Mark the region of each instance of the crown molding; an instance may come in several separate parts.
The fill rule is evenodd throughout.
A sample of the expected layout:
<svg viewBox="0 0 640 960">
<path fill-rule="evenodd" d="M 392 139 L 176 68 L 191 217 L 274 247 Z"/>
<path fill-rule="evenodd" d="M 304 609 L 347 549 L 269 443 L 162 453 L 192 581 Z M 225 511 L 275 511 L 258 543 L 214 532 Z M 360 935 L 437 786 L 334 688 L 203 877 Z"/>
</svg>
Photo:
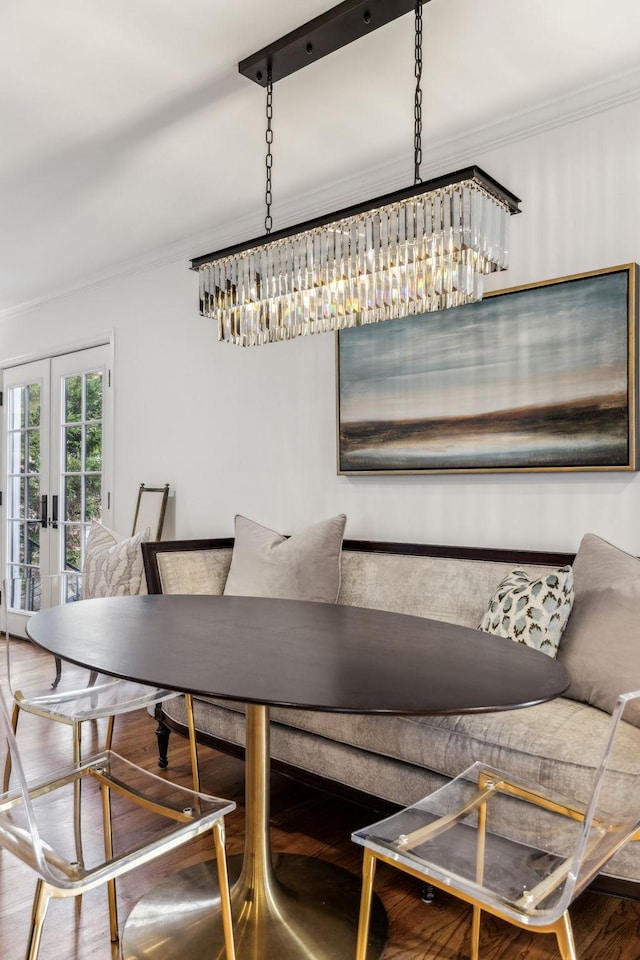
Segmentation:
<svg viewBox="0 0 640 960">
<path fill-rule="evenodd" d="M 444 169 L 461 167 L 477 161 L 479 155 L 615 108 L 640 98 L 640 67 L 569 94 L 548 100 L 533 109 L 509 115 L 497 122 L 473 128 L 462 136 L 434 142 L 424 152 L 422 172 L 425 179 L 435 176 Z M 71 297 L 82 291 L 102 287 L 129 275 L 192 259 L 208 249 L 220 249 L 260 233 L 263 222 L 261 210 L 236 217 L 212 230 L 203 231 L 150 250 L 139 256 L 110 266 L 76 283 L 72 283 L 49 294 L 0 311 L 0 323 L 32 311 L 46 303 Z M 364 192 L 367 196 L 386 193 L 407 185 L 413 174 L 412 157 L 395 158 L 331 183 L 331 208 L 338 209 L 362 201 Z M 327 213 L 327 187 L 323 185 L 300 196 L 284 198 L 278 204 L 278 221 L 283 224 L 302 222 Z"/>
</svg>

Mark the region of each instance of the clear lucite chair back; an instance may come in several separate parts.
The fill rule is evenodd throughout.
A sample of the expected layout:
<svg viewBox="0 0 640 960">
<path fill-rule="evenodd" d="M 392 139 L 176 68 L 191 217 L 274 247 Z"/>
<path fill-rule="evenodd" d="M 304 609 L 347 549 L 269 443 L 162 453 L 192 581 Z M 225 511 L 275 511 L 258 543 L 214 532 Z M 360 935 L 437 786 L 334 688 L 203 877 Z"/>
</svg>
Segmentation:
<svg viewBox="0 0 640 960">
<path fill-rule="evenodd" d="M 593 787 L 585 814 L 583 829 L 573 857 L 566 897 L 573 899 L 600 870 L 603 865 L 628 839 L 637 829 L 640 824 L 640 796 L 638 792 L 638 776 L 640 772 L 640 758 L 637 751 L 630 751 L 625 742 L 625 733 L 630 731 L 626 720 L 633 718 L 634 724 L 640 724 L 640 689 L 620 695 L 616 703 L 599 767 L 594 778 Z"/>
<path fill-rule="evenodd" d="M 44 845 L 40 835 L 18 746 L 11 724 L 3 691 L 0 690 L 0 762 L 3 767 L 10 758 L 12 769 L 12 789 L 0 795 L 0 844 L 45 877 L 49 875 L 49 867 L 44 854 Z"/>
<path fill-rule="evenodd" d="M 17 629 L 17 637 L 24 638 L 26 624 L 31 615 L 56 604 L 64 602 L 73 602 L 81 598 L 81 576 L 76 573 L 54 576 L 42 576 L 36 569 L 29 576 L 11 576 L 4 579 L 2 586 L 2 608 L 0 626 L 7 639 L 11 639 L 12 627 Z M 7 665 L 11 692 L 21 687 L 18 664 L 10 655 L 17 649 L 15 644 L 7 645 Z M 12 681 L 12 665 L 15 676 Z"/>
<path fill-rule="evenodd" d="M 32 614 L 52 605 L 63 602 L 72 602 L 81 598 L 81 589 L 82 577 L 81 573 L 69 571 L 63 574 L 44 576 L 35 570 L 30 575 L 11 575 L 4 579 L 10 591 L 7 605 L 9 609 L 26 614 Z"/>
<path fill-rule="evenodd" d="M 0 689 L 0 761 L 9 755 L 14 777 L 11 790 L 0 793 L 0 849 L 12 854 L 36 872 L 41 881 L 36 885 L 26 957 L 37 959 L 48 902 L 51 897 L 79 896 L 99 885 L 107 883 L 111 941 L 119 939 L 115 882 L 117 877 L 209 831 L 213 831 L 221 899 L 222 920 L 226 958 L 233 960 L 234 952 L 230 897 L 225 857 L 223 818 L 235 808 L 235 802 L 198 793 L 154 775 L 108 750 L 80 765 L 68 766 L 44 781 L 33 783 L 27 781 L 17 743 L 8 714 L 4 694 Z M 70 831 L 71 794 L 82 778 L 91 791 L 91 815 L 88 819 L 89 862 L 79 855 Z M 115 793 L 114 819 L 126 824 L 128 835 L 120 838 L 115 850 L 112 832 L 112 797 Z M 102 830 L 97 829 L 95 813 L 101 813 Z"/>
<path fill-rule="evenodd" d="M 497 772 L 495 777 L 483 770 L 479 776 L 481 785 L 485 783 L 492 794 L 495 781 L 495 800 L 490 798 L 486 808 L 486 828 L 498 838 L 488 842 L 487 853 L 494 847 L 494 855 L 486 861 L 486 868 L 496 880 L 483 883 L 498 905 L 501 898 L 513 907 L 513 918 L 530 917 L 533 923 L 549 923 L 561 917 L 573 901 L 635 832 L 640 824 L 640 799 L 637 788 L 640 764 L 637 748 L 637 730 L 624 721 L 624 715 L 638 707 L 639 690 L 621 695 L 617 700 L 590 787 L 583 796 L 567 796 L 546 788 L 531 785 Z M 505 856 L 501 855 L 499 834 L 517 838 L 520 843 L 511 843 Z"/>
<path fill-rule="evenodd" d="M 7 634 L 7 672 L 10 691 L 14 701 L 18 701 L 21 709 L 68 723 L 79 722 L 136 710 L 178 695 L 173 691 L 93 673 L 86 669 L 67 663 L 57 678 L 55 661 L 51 656 L 51 679 L 35 680 L 30 664 L 29 651 L 23 642 L 10 637 L 10 614 L 25 614 L 25 623 L 29 614 L 34 614 L 47 607 L 61 603 L 72 603 L 81 599 L 81 575 L 73 573 L 42 577 L 37 576 L 4 580 L 2 595 L 2 630 Z"/>
<path fill-rule="evenodd" d="M 612 716 L 598 766 L 582 797 L 566 796 L 479 762 L 435 792 L 397 814 L 353 834 L 353 840 L 407 871 L 462 892 L 469 900 L 518 923 L 546 926 L 561 917 L 574 899 L 640 826 L 640 797 L 637 786 L 640 773 L 640 757 L 637 747 L 637 729 L 622 720 L 625 711 L 639 708 L 640 690 L 620 696 Z"/>
</svg>

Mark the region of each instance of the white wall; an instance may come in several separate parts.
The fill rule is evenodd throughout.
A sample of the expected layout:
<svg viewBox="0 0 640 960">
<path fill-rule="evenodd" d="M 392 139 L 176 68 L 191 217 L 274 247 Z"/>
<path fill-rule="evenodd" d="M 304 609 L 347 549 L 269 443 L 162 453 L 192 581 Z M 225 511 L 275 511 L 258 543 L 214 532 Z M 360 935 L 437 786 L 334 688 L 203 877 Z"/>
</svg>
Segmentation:
<svg viewBox="0 0 640 960">
<path fill-rule="evenodd" d="M 169 482 L 176 498 L 171 535 L 183 537 L 231 535 L 236 511 L 288 533 L 337 511 L 348 514 L 347 536 L 358 538 L 574 550 L 585 530 L 593 531 L 640 554 L 640 481 L 636 474 L 623 472 L 380 477 L 338 477 L 335 471 L 335 337 L 321 336 L 247 350 L 218 343 L 212 324 L 197 315 L 197 278 L 184 260 L 146 269 L 54 301 L 0 323 L 0 362 L 90 340 L 113 330 L 116 356 L 116 444 L 114 525 L 124 533 L 130 525 L 137 485 Z M 640 260 L 640 199 L 636 175 L 640 159 L 640 101 L 635 101 L 477 156 L 475 161 L 522 198 L 523 214 L 512 219 L 512 258 L 509 272 L 491 280 L 494 289 Z M 363 184 L 363 197 L 375 194 L 375 183 Z"/>
</svg>

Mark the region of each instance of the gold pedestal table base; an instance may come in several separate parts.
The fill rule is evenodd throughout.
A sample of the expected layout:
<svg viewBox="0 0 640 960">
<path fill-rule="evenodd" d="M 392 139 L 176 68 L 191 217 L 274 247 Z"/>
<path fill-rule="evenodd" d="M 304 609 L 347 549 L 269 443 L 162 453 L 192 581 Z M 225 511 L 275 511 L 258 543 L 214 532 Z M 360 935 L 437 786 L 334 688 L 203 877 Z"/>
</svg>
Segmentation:
<svg viewBox="0 0 640 960">
<path fill-rule="evenodd" d="M 361 885 L 359 878 L 334 864 L 312 857 L 271 853 L 269 819 L 270 750 L 269 745 L 269 708 L 263 705 L 246 704 L 246 814 L 244 856 L 229 858 L 229 869 L 237 960 L 351 960 L 355 955 Z M 126 923 L 121 947 L 124 960 L 225 960 L 217 876 L 213 861 L 207 861 L 167 878 L 136 904 Z M 387 942 L 387 917 L 380 900 L 374 900 L 367 960 L 380 960 Z"/>
<path fill-rule="evenodd" d="M 273 885 L 267 898 L 246 899 L 247 892 L 238 880 L 232 894 L 236 956 L 241 960 L 351 960 L 355 955 L 358 914 L 361 887 L 359 878 L 334 864 L 311 857 L 281 854 L 273 856 Z M 225 960 L 215 862 L 211 859 L 168 878 L 137 904 L 127 920 L 122 942 L 122 960 Z M 387 942 L 387 917 L 380 900 L 376 897 L 373 908 L 367 960 L 378 960 L 383 956 Z M 242 856 L 229 858 L 230 882 L 241 868 Z"/>
</svg>

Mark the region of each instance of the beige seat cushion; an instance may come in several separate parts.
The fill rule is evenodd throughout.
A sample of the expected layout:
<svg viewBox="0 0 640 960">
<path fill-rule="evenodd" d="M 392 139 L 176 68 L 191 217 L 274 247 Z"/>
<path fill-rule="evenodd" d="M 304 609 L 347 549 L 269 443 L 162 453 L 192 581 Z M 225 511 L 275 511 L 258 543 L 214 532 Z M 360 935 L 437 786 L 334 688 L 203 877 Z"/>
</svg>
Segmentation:
<svg viewBox="0 0 640 960">
<path fill-rule="evenodd" d="M 564 697 L 549 702 L 517 710 L 455 716 L 368 716 L 279 708 L 271 708 L 271 721 L 411 765 L 428 768 L 447 777 L 455 777 L 476 760 L 481 760 L 523 779 L 532 780 L 575 799 L 586 801 L 612 719 L 608 714 Z M 624 722 L 619 732 L 620 746 L 615 755 L 622 790 L 630 786 L 635 792 L 640 774 L 640 729 Z M 205 700 L 204 709 L 196 707 L 196 718 L 200 714 L 199 728 L 212 724 L 205 732 L 217 735 L 216 707 L 243 714 L 244 705 L 236 701 Z M 214 707 L 207 718 L 206 703 Z M 300 757 L 297 764 L 304 767 L 304 759 Z"/>
</svg>

